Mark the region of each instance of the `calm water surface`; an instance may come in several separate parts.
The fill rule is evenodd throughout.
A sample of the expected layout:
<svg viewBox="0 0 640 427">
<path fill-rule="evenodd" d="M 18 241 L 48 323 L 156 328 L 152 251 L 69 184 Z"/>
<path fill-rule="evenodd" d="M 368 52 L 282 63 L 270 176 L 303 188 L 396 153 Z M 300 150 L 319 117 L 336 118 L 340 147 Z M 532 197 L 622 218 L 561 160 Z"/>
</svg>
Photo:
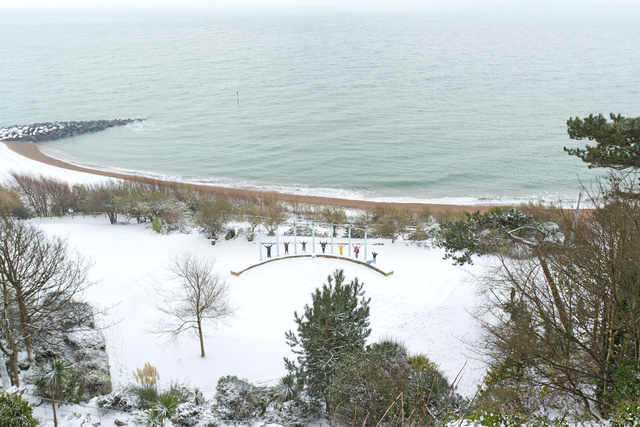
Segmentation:
<svg viewBox="0 0 640 427">
<path fill-rule="evenodd" d="M 82 164 L 198 182 L 367 199 L 460 202 L 576 198 L 580 179 L 587 183 L 596 175 L 579 160 L 564 154 L 562 147 L 577 145 L 566 136 L 566 120 L 573 116 L 612 112 L 640 116 L 640 35 L 640 8 L 623 9 L 449 10 L 393 13 L 305 12 L 150 15 L 31 14 L 3 13 L 0 17 L 0 126 L 48 121 L 144 117 L 146 122 L 42 145 L 44 152 Z"/>
</svg>

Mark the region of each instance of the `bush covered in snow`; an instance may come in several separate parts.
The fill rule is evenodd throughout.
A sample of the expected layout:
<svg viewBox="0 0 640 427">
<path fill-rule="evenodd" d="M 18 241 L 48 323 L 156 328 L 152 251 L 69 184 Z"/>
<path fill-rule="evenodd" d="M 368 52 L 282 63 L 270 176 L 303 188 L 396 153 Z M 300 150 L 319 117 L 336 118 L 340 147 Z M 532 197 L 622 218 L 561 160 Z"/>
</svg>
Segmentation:
<svg viewBox="0 0 640 427">
<path fill-rule="evenodd" d="M 113 392 L 107 395 L 101 396 L 97 398 L 96 403 L 98 407 L 107 410 L 114 410 L 127 413 L 133 413 L 140 405 L 140 401 L 138 397 L 130 394 L 118 391 L 120 392 Z"/>
<path fill-rule="evenodd" d="M 314 234 L 312 228 L 307 225 L 297 225 L 295 229 L 295 235 L 299 237 L 310 237 Z M 283 232 L 284 237 L 285 236 L 294 236 L 294 229 L 295 228 L 291 227 L 289 229 Z M 321 237 L 317 234 L 316 235 L 317 237 Z"/>
<path fill-rule="evenodd" d="M 320 406 L 317 402 L 309 398 L 300 385 L 293 383 L 283 384 L 290 392 L 283 392 L 283 386 L 282 382 L 291 377 L 287 377 L 274 387 L 256 386 L 243 379 L 233 376 L 221 377 L 218 382 L 214 408 L 215 415 L 223 422 L 236 422 L 250 424 L 255 421 L 265 422 L 290 426 L 301 426 L 317 419 L 321 411 Z"/>
<path fill-rule="evenodd" d="M 263 418 L 265 422 L 283 425 L 287 426 L 300 427 L 316 420 L 320 417 L 322 410 L 321 405 L 315 400 L 310 398 L 304 390 L 301 388 L 295 392 L 290 399 L 282 401 L 276 398 L 271 401 Z"/>
<path fill-rule="evenodd" d="M 171 421 L 180 426 L 193 426 L 199 424 L 197 423 L 214 426 L 218 424 L 211 408 L 205 405 L 199 405 L 194 402 L 186 402 L 179 405 L 176 409 Z"/>
<path fill-rule="evenodd" d="M 218 417 L 223 420 L 227 421 L 250 421 L 263 414 L 266 410 L 268 401 L 265 387 L 256 386 L 243 379 L 233 376 L 226 376 L 219 379 L 216 388 L 216 401 L 215 410 Z"/>
<path fill-rule="evenodd" d="M 104 337 L 102 333 L 94 329 L 82 329 L 70 331 L 65 335 L 65 340 L 74 350 L 81 349 L 105 349 L 106 346 Z"/>
</svg>

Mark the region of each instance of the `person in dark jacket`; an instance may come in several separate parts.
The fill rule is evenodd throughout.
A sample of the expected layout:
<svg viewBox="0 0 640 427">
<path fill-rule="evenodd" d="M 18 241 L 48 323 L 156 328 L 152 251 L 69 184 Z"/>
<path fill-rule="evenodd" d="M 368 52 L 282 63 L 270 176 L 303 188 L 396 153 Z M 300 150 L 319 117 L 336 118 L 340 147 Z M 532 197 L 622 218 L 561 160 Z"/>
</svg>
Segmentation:
<svg viewBox="0 0 640 427">
<path fill-rule="evenodd" d="M 271 258 L 271 249 L 273 245 L 272 244 L 266 245 L 268 244 L 264 244 L 265 248 L 266 246 L 267 254 L 267 258 Z"/>
</svg>

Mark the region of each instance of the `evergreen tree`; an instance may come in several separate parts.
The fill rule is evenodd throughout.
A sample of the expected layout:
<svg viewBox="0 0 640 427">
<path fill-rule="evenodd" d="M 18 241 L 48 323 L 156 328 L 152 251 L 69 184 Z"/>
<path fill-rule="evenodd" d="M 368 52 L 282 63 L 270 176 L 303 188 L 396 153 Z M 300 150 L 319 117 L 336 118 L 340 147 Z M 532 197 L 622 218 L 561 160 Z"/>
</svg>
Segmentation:
<svg viewBox="0 0 640 427">
<path fill-rule="evenodd" d="M 286 334 L 287 342 L 297 356 L 297 364 L 293 361 L 285 359 L 285 363 L 289 371 L 304 383 L 311 397 L 325 403 L 325 408 L 328 414 L 330 410 L 325 394 L 336 366 L 344 356 L 352 352 L 362 350 L 371 331 L 369 327 L 369 301 L 363 295 L 363 285 L 356 279 L 345 285 L 344 270 L 336 270 L 323 286 L 312 294 L 312 306 L 305 305 L 303 316 L 293 313 L 297 324 L 297 334 L 291 331 Z"/>
<path fill-rule="evenodd" d="M 611 123 L 601 113 L 597 116 L 591 115 L 583 119 L 577 118 L 570 118 L 567 122 L 569 138 L 577 140 L 583 140 L 596 141 L 596 145 L 583 148 L 564 148 L 570 155 L 574 155 L 589 163 L 589 167 L 608 167 L 619 170 L 627 169 L 636 170 L 640 169 L 640 117 L 634 118 L 629 118 L 619 115 L 610 114 Z"/>
</svg>

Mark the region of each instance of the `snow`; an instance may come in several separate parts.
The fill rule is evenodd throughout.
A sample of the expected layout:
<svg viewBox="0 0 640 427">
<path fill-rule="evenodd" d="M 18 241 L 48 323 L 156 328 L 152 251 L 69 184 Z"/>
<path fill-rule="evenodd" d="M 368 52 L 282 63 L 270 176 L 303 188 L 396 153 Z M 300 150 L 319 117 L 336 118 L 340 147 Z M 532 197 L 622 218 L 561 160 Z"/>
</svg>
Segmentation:
<svg viewBox="0 0 640 427">
<path fill-rule="evenodd" d="M 484 364 L 475 357 L 469 344 L 480 336 L 470 313 L 478 302 L 474 278 L 484 267 L 460 268 L 443 259 L 444 251 L 427 246 L 383 239 L 368 239 L 368 253 L 378 251 L 377 268 L 395 273 L 386 277 L 364 266 L 342 260 L 315 257 L 278 260 L 249 270 L 236 277 L 229 271 L 240 271 L 259 262 L 258 244 L 241 237 L 213 245 L 200 233 L 161 235 L 152 231 L 149 224 L 109 224 L 107 217 L 77 217 L 33 219 L 47 233 L 67 238 L 70 247 L 91 261 L 90 279 L 95 282 L 85 293 L 86 300 L 106 310 L 106 315 L 97 319 L 104 332 L 114 388 L 118 390 L 134 382 L 133 371 L 148 362 L 159 370 L 161 384 L 179 380 L 203 391 L 208 399 L 213 396 L 218 378 L 225 375 L 235 375 L 256 383 L 270 383 L 285 375 L 283 357 L 293 357 L 285 341 L 285 332 L 295 329 L 294 312 L 302 312 L 315 288 L 321 286 L 335 269 L 344 269 L 348 281 L 356 277 L 364 283 L 365 295 L 371 298 L 371 342 L 390 337 L 403 341 L 411 353 L 423 353 L 440 366 L 450 381 L 463 369 L 459 390 L 462 395 L 473 396 L 484 375 Z M 215 267 L 230 286 L 230 302 L 236 309 L 234 317 L 223 323 L 208 327 L 205 340 L 206 358 L 200 358 L 199 343 L 195 335 L 184 336 L 172 344 L 155 332 L 161 316 L 162 292 L 177 286 L 167 268 L 170 261 L 185 251 L 216 258 Z M 30 171 L 78 183 L 94 183 L 97 177 L 58 169 L 26 159 L 12 152 L 0 143 L 0 180 L 6 180 L 8 170 Z M 294 241 L 291 237 L 281 236 L 279 242 Z M 364 240 L 352 239 L 353 244 L 364 244 Z M 309 241 L 306 252 L 313 252 Z M 320 252 L 319 239 L 315 251 Z"/>
<path fill-rule="evenodd" d="M 41 175 L 66 181 L 72 184 L 93 184 L 101 182 L 111 181 L 113 179 L 110 178 L 78 172 L 47 165 L 27 158 L 20 155 L 9 149 L 4 143 L 0 142 L 0 183 L 6 183 L 9 178 L 9 173 L 13 171 L 17 172 L 30 173 L 37 175 Z"/>
<path fill-rule="evenodd" d="M 243 238 L 212 244 L 199 233 L 161 235 L 152 231 L 148 224 L 110 224 L 106 217 L 33 219 L 45 232 L 66 238 L 70 246 L 93 261 L 90 278 L 96 282 L 86 293 L 86 299 L 108 310 L 107 316 L 100 320 L 106 339 L 114 387 L 125 386 L 133 381 L 133 371 L 148 362 L 157 368 L 163 382 L 179 379 L 212 394 L 218 378 L 225 375 L 236 375 L 257 383 L 274 381 L 285 374 L 283 356 L 291 356 L 284 338 L 285 332 L 295 328 L 293 311 L 301 312 L 315 288 L 321 286 L 335 269 L 344 269 L 348 280 L 358 277 L 365 285 L 366 296 L 371 298 L 371 341 L 386 337 L 401 338 L 412 352 L 421 352 L 440 365 L 451 381 L 465 364 L 470 353 L 463 341 L 476 336 L 468 309 L 473 306 L 475 294 L 471 273 L 442 260 L 443 251 L 395 242 L 369 239 L 369 244 L 378 243 L 378 268 L 395 273 L 386 277 L 366 267 L 345 261 L 322 258 L 281 259 L 247 271 L 236 277 L 231 274 L 259 261 L 258 245 Z M 217 271 L 225 277 L 230 289 L 230 302 L 236 309 L 234 317 L 210 329 L 205 343 L 206 357 L 200 359 L 197 337 L 187 335 L 175 343 L 166 343 L 166 339 L 155 333 L 161 314 L 157 307 L 162 305 L 162 291 L 176 285 L 167 268 L 170 261 L 186 250 L 215 258 Z M 477 363 L 468 361 L 461 387 L 463 393 L 472 395 L 482 374 Z"/>
</svg>

